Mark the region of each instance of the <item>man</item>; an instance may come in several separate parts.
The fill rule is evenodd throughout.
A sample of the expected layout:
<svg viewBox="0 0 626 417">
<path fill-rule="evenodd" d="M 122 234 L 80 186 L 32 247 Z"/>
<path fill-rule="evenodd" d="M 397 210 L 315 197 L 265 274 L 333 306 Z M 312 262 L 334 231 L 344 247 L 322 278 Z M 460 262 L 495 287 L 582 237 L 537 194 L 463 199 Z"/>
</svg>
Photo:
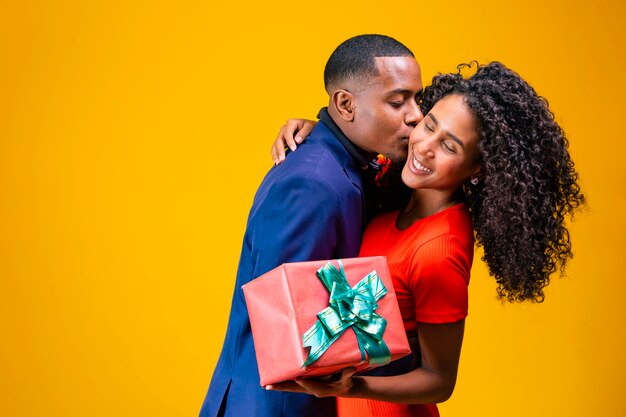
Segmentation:
<svg viewBox="0 0 626 417">
<path fill-rule="evenodd" d="M 376 166 L 370 162 L 379 152 L 397 160 L 406 158 L 408 135 L 423 116 L 415 102 L 422 89 L 420 69 L 411 51 L 394 39 L 379 35 L 361 35 L 345 41 L 333 53 L 327 62 L 324 74 L 325 88 L 329 95 L 329 106 L 319 112 L 319 121 L 304 144 L 282 164 L 271 169 L 258 189 L 248 218 L 225 342 L 200 414 L 204 417 L 225 416 L 229 417 L 336 416 L 334 398 L 319 399 L 308 395 L 264 390 L 260 384 L 249 320 L 241 285 L 284 263 L 326 259 L 357 257 L 365 221 L 363 180 Z"/>
</svg>

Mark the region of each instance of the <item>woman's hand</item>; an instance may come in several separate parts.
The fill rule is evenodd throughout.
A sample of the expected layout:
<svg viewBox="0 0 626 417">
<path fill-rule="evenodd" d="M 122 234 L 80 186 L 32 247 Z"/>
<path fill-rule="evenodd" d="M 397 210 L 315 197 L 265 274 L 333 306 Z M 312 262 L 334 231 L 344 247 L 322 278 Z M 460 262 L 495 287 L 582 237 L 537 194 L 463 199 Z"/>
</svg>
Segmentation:
<svg viewBox="0 0 626 417">
<path fill-rule="evenodd" d="M 291 151 L 295 151 L 298 145 L 309 135 L 316 123 L 317 122 L 305 119 L 289 119 L 284 126 L 282 126 L 276 139 L 271 148 L 271 156 L 277 166 L 285 160 L 285 150 L 287 146 Z"/>
<path fill-rule="evenodd" d="M 428 404 L 446 401 L 452 394 L 456 381 L 464 330 L 465 319 L 453 323 L 437 324 L 418 323 L 418 332 L 419 348 L 414 353 L 419 354 L 421 358 L 419 367 L 404 374 L 384 377 L 372 376 L 354 376 L 355 368 L 345 368 L 336 380 L 329 381 L 312 378 L 308 379 L 303 378 L 267 386 L 266 389 L 306 393 L 320 397 L 332 396 L 373 399 L 374 400 L 408 404 Z"/>
<path fill-rule="evenodd" d="M 338 380 L 326 381 L 324 379 L 308 378 L 299 378 L 294 381 L 290 381 L 266 386 L 267 390 L 275 390 L 306 393 L 320 398 L 325 397 L 338 397 L 345 396 L 353 386 L 354 382 L 353 376 L 357 370 L 353 367 L 344 369 L 338 376 Z"/>
</svg>

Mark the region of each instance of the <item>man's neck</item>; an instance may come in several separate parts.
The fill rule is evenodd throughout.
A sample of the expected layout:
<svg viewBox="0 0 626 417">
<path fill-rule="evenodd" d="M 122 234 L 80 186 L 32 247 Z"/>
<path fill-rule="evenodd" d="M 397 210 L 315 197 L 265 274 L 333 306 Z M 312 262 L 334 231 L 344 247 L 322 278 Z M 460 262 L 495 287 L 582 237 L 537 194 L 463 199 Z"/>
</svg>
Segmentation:
<svg viewBox="0 0 626 417">
<path fill-rule="evenodd" d="M 362 169 L 366 170 L 370 169 L 379 170 L 379 167 L 374 163 L 372 161 L 377 155 L 365 151 L 357 146 L 344 132 L 340 127 L 341 123 L 337 118 L 332 115 L 328 108 L 322 108 L 318 114 L 318 118 L 332 131 L 355 161 Z"/>
</svg>

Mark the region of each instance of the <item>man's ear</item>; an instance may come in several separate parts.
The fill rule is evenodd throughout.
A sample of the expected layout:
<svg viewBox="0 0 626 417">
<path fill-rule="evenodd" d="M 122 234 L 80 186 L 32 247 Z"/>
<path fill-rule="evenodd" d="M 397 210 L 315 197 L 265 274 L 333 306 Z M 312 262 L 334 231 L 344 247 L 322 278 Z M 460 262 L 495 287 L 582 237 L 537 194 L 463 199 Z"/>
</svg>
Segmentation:
<svg viewBox="0 0 626 417">
<path fill-rule="evenodd" d="M 337 112 L 344 121 L 348 122 L 352 122 L 354 119 L 354 111 L 355 107 L 354 102 L 354 97 L 351 93 L 346 90 L 339 89 L 335 91 L 332 95 L 331 100 L 332 104 Z"/>
</svg>

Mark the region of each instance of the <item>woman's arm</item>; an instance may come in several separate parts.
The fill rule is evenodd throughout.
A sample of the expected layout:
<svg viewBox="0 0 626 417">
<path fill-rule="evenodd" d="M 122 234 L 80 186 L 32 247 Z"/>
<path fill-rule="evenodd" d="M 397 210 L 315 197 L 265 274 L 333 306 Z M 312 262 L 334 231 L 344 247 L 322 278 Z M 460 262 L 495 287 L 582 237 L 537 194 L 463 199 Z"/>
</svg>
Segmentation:
<svg viewBox="0 0 626 417">
<path fill-rule="evenodd" d="M 421 367 L 402 375 L 385 377 L 367 376 L 354 376 L 354 369 L 350 368 L 341 373 L 340 380 L 328 383 L 306 378 L 297 379 L 295 383 L 288 382 L 274 385 L 266 388 L 290 391 L 303 392 L 320 397 L 335 396 L 370 399 L 398 403 L 405 403 L 410 404 L 443 402 L 451 396 L 455 386 L 464 330 L 464 319 L 455 323 L 439 324 L 418 323 L 419 342 L 421 358 Z"/>
<path fill-rule="evenodd" d="M 452 394 L 455 386 L 462 342 L 464 330 L 464 319 L 458 322 L 446 324 L 429 324 L 419 323 L 418 330 L 422 362 L 420 367 L 406 374 L 392 377 L 354 377 L 354 386 L 347 394 L 348 397 L 364 398 L 401 403 L 436 403 L 446 401 Z"/>
<path fill-rule="evenodd" d="M 316 123 L 317 122 L 305 119 L 289 119 L 284 126 L 282 126 L 276 139 L 271 148 L 271 156 L 277 166 L 285 160 L 285 150 L 287 146 L 293 151 L 295 151 L 297 147 L 311 132 Z"/>
</svg>

